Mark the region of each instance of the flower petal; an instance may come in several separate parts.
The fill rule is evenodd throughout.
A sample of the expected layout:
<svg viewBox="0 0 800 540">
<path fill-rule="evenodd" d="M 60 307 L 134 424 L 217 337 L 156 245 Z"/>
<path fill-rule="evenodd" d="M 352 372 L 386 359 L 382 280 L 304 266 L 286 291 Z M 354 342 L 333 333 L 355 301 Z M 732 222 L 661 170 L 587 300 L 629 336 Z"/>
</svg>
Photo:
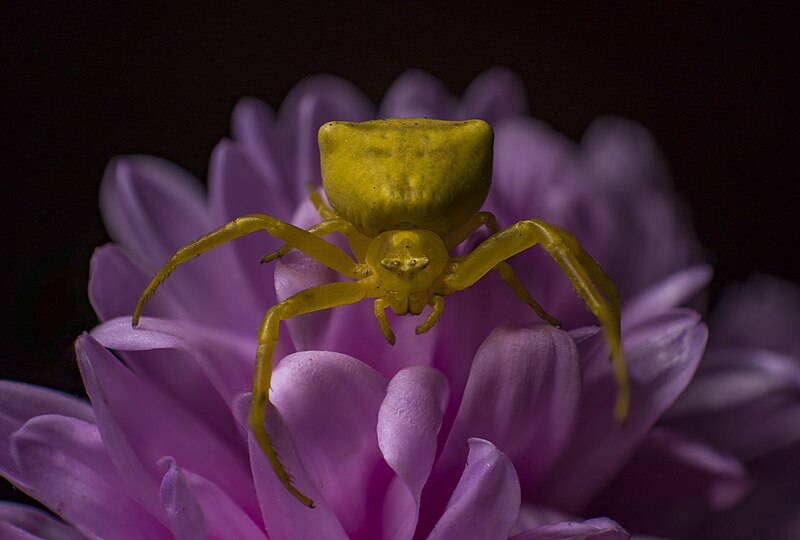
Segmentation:
<svg viewBox="0 0 800 540">
<path fill-rule="evenodd" d="M 537 500 L 557 507 L 569 512 L 579 512 L 617 473 L 639 445 L 655 422 L 683 391 L 694 373 L 704 350 L 708 331 L 694 311 L 675 309 L 628 329 L 623 344 L 631 380 L 631 402 L 629 416 L 624 425 L 619 424 L 611 417 L 616 390 L 607 361 L 607 347 L 599 347 L 585 360 L 583 398 L 574 436 L 555 469 L 551 470 L 537 495 Z M 588 345 L 594 340 L 603 340 L 601 335 L 583 342 Z"/>
<path fill-rule="evenodd" d="M 751 278 L 747 283 L 728 289 L 721 299 L 711 319 L 712 337 L 712 348 L 741 346 L 750 347 L 757 347 L 782 353 L 796 359 L 800 359 L 800 337 L 797 331 L 800 326 L 800 287 L 793 283 L 770 276 L 759 275 Z"/>
<path fill-rule="evenodd" d="M 592 505 L 592 513 L 613 515 L 631 529 L 656 536 L 677 537 L 684 531 L 694 529 L 704 521 L 709 512 L 722 510 L 736 505 L 750 489 L 750 483 L 746 470 L 738 460 L 680 432 L 662 428 L 653 428 L 641 448 L 633 457 L 612 484 Z"/>
<path fill-rule="evenodd" d="M 376 429 L 379 409 L 385 395 L 387 382 L 381 375 L 362 362 L 343 354 L 324 352 L 300 352 L 285 357 L 273 374 L 271 399 L 285 420 L 309 477 L 334 511 L 349 535 L 358 530 L 367 537 L 378 535 L 380 528 L 380 511 L 385 491 L 394 474 L 379 453 Z"/>
<path fill-rule="evenodd" d="M 266 410 L 265 428 L 271 439 L 285 469 L 292 476 L 294 485 L 304 494 L 314 500 L 315 508 L 311 509 L 300 503 L 281 483 L 255 439 L 248 429 L 248 438 L 252 475 L 267 532 L 271 540 L 287 540 L 297 538 L 322 538 L 334 540 L 344 540 L 348 538 L 339 520 L 326 499 L 319 492 L 299 457 L 291 435 L 278 409 L 271 407 Z M 248 425 L 248 412 L 251 400 L 251 393 L 241 395 L 236 401 L 237 416 L 243 427 Z"/>
<path fill-rule="evenodd" d="M 11 439 L 11 451 L 19 469 L 27 492 L 57 513 L 83 533 L 93 538 L 114 538 L 125 539 L 148 538 L 168 538 L 165 528 L 120 489 L 124 485 L 110 460 L 96 426 L 77 419 L 54 415 L 46 415 L 29 420 Z"/>
<path fill-rule="evenodd" d="M 520 504 L 520 488 L 519 481 L 510 460 L 490 442 L 473 437 L 469 442 L 469 454 L 466 467 L 444 513 L 429 536 L 428 540 L 452 539 L 456 538 L 466 540 L 492 538 L 507 538 L 518 516 Z"/>
<path fill-rule="evenodd" d="M 30 419 L 41 415 L 56 414 L 77 418 L 90 423 L 94 422 L 94 414 L 88 403 L 63 393 L 48 389 L 17 382 L 0 380 L 0 474 L 9 478 L 19 478 L 19 472 L 10 453 L 9 441 L 13 433 Z"/>
<path fill-rule="evenodd" d="M 138 501 L 149 508 L 159 506 L 155 498 L 162 475 L 156 464 L 162 456 L 170 455 L 190 469 L 217 483 L 244 507 L 255 510 L 255 495 L 241 450 L 234 447 L 236 437 L 224 437 L 200 417 L 194 415 L 182 404 L 127 368 L 90 336 L 84 334 L 76 342 L 79 366 L 97 417 L 98 426 L 108 447 L 112 459 L 125 480 L 133 489 Z M 197 448 L 203 448 L 203 452 L 197 452 Z"/>
<path fill-rule="evenodd" d="M 297 203 L 293 182 L 289 184 L 286 168 L 281 159 L 281 149 L 278 144 L 281 137 L 274 123 L 274 114 L 271 108 L 261 101 L 255 98 L 246 97 L 241 99 L 236 105 L 232 114 L 231 129 L 236 144 L 259 176 L 261 182 L 257 184 L 234 184 L 230 186 L 242 186 L 242 194 L 248 194 L 259 199 L 268 195 L 278 218 L 286 220 Z M 259 190 L 258 194 L 251 189 L 255 187 Z"/>
<path fill-rule="evenodd" d="M 73 528 L 61 522 L 42 511 L 28 506 L 0 501 L 0 537 L 10 540 L 86 540 L 86 537 Z"/>
<path fill-rule="evenodd" d="M 456 111 L 456 101 L 440 80 L 420 70 L 413 69 L 407 71 L 398 77 L 386 93 L 380 106 L 379 118 L 424 118 L 453 119 Z"/>
<path fill-rule="evenodd" d="M 528 109 L 527 97 L 524 85 L 520 78 L 509 69 L 501 67 L 493 67 L 483 72 L 475 78 L 466 90 L 461 101 L 461 118 L 478 118 L 484 120 L 494 127 L 499 125 L 504 120 L 525 114 Z"/>
<path fill-rule="evenodd" d="M 441 426 L 444 409 L 447 403 L 447 381 L 438 371 L 425 367 L 415 367 L 402 370 L 390 381 L 385 398 L 379 412 L 377 430 L 379 447 L 387 463 L 397 475 L 389 488 L 384 516 L 384 530 L 392 533 L 386 535 L 385 539 L 412 539 L 417 523 L 421 492 L 433 465 L 437 444 L 437 435 Z"/>
<path fill-rule="evenodd" d="M 175 464 L 174 460 L 170 458 L 165 458 L 160 461 L 160 465 L 167 468 L 161 483 L 160 494 L 160 500 L 170 528 L 175 540 L 203 540 L 208 538 L 207 530 L 203 513 L 182 472 Z"/>
<path fill-rule="evenodd" d="M 613 520 L 606 518 L 595 518 L 581 522 L 565 522 L 549 525 L 541 526 L 514 536 L 509 540 L 626 540 L 632 537 L 629 533 Z"/>
<path fill-rule="evenodd" d="M 700 292 L 710 281 L 713 271 L 711 265 L 699 264 L 675 273 L 626 302 L 622 309 L 623 331 L 627 324 L 650 317 L 655 313 L 666 311 L 674 307 L 682 306 Z"/>
<path fill-rule="evenodd" d="M 571 433 L 577 414 L 581 383 L 581 376 L 575 344 L 566 332 L 547 326 L 523 327 L 509 324 L 496 328 L 476 353 L 460 409 L 437 467 L 460 466 L 465 458 L 464 442 L 470 437 L 481 437 L 491 440 L 514 463 L 524 490 L 535 489 L 539 479 L 563 452 Z"/>
<path fill-rule="evenodd" d="M 242 150 L 230 140 L 222 140 L 213 151 L 209 173 L 209 200 L 213 226 L 220 226 L 246 214 L 267 214 L 280 219 L 289 219 L 291 207 L 278 195 L 286 190 L 275 191 L 253 170 Z M 271 267 L 259 264 L 263 256 L 279 248 L 281 243 L 264 231 L 248 235 L 231 242 L 230 246 L 238 265 L 228 268 L 228 280 L 240 280 L 239 288 L 246 293 L 230 301 L 239 305 L 242 310 L 247 309 L 252 310 L 252 316 L 247 319 L 252 321 L 252 328 L 242 330 L 255 332 L 265 307 L 276 304 Z"/>
</svg>

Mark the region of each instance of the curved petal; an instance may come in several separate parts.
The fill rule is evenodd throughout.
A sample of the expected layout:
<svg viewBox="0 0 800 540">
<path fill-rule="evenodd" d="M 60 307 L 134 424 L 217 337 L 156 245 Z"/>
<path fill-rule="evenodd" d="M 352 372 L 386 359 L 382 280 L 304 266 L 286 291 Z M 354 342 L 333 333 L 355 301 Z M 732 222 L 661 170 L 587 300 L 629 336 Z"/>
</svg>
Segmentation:
<svg viewBox="0 0 800 540">
<path fill-rule="evenodd" d="M 477 118 L 482 119 L 494 127 L 507 119 L 526 114 L 528 109 L 527 96 L 523 82 L 513 71 L 503 67 L 493 67 L 483 72 L 473 80 L 465 91 L 460 106 L 460 118 Z"/>
<path fill-rule="evenodd" d="M 236 144 L 241 150 L 248 162 L 259 176 L 260 182 L 256 184 L 234 184 L 252 195 L 260 197 L 268 194 L 276 212 L 275 217 L 286 219 L 297 201 L 294 197 L 294 186 L 289 181 L 285 165 L 281 159 L 281 150 L 278 143 L 281 136 L 274 123 L 274 114 L 271 108 L 256 98 L 247 97 L 239 100 L 232 113 L 231 130 Z M 259 188 L 259 196 L 252 192 L 253 187 Z M 281 213 L 277 213 L 277 209 L 283 209 Z M 261 195 L 261 188 L 265 194 Z"/>
<path fill-rule="evenodd" d="M 707 329 L 696 313 L 688 310 L 675 309 L 628 329 L 623 344 L 631 380 L 631 401 L 629 417 L 624 425 L 619 424 L 611 417 L 616 391 L 607 362 L 607 347 L 598 347 L 586 361 L 584 387 L 575 435 L 558 463 L 546 478 L 536 499 L 570 512 L 578 512 L 615 476 L 642 441 L 654 423 L 685 389 L 694 373 L 705 348 Z M 604 339 L 599 335 L 586 341 Z"/>
<path fill-rule="evenodd" d="M 0 537 L 10 540 L 86 540 L 86 537 L 73 528 L 59 521 L 43 511 L 24 505 L 0 501 Z"/>
<path fill-rule="evenodd" d="M 710 265 L 700 264 L 675 273 L 626 302 L 622 310 L 622 319 L 623 333 L 626 326 L 650 317 L 655 313 L 663 312 L 683 305 L 699 293 L 711 280 L 713 270 Z"/>
<path fill-rule="evenodd" d="M 412 539 L 417 523 L 421 492 L 433 465 L 437 444 L 437 435 L 441 426 L 444 409 L 447 403 L 447 381 L 438 371 L 425 367 L 415 367 L 402 370 L 390 381 L 385 398 L 379 411 L 377 428 L 378 442 L 382 455 L 387 463 L 397 475 L 388 491 L 384 521 L 385 539 Z"/>
<path fill-rule="evenodd" d="M 21 483 L 29 494 L 57 512 L 63 518 L 89 537 L 130 539 L 143 538 L 169 538 L 166 529 L 122 490 L 123 483 L 110 460 L 96 426 L 77 419 L 53 415 L 47 415 L 31 419 L 11 437 L 11 451 L 23 478 Z"/>
<path fill-rule="evenodd" d="M 83 420 L 90 423 L 94 423 L 94 414 L 89 404 L 72 396 L 52 390 L 17 382 L 0 380 L 0 474 L 9 478 L 19 478 L 19 472 L 10 453 L 9 441 L 14 432 L 30 419 L 41 415 L 56 414 Z"/>
<path fill-rule="evenodd" d="M 595 518 L 581 522 L 562 522 L 556 524 L 541 526 L 514 536 L 509 540 L 628 540 L 632 536 L 613 520 L 606 518 Z"/>
<path fill-rule="evenodd" d="M 334 511 L 348 534 L 359 531 L 367 537 L 377 536 L 380 529 L 380 508 L 393 473 L 379 453 L 376 429 L 379 409 L 385 395 L 387 380 L 361 361 L 342 354 L 326 352 L 300 352 L 285 357 L 273 374 L 271 399 L 285 420 L 309 477 Z"/>
<path fill-rule="evenodd" d="M 278 409 L 271 407 L 266 410 L 265 426 L 284 467 L 293 479 L 293 484 L 303 493 L 314 501 L 315 508 L 311 509 L 300 503 L 281 483 L 255 439 L 249 431 L 247 418 L 251 400 L 251 394 L 244 394 L 235 400 L 237 415 L 244 429 L 248 430 L 248 440 L 252 475 L 261 508 L 261 512 L 270 540 L 288 540 L 298 538 L 324 538 L 334 540 L 344 540 L 348 538 L 339 520 L 326 499 L 317 488 L 299 457 L 292 437 Z"/>
<path fill-rule="evenodd" d="M 286 141 L 292 145 L 283 151 L 291 150 L 294 160 L 292 164 L 294 195 L 294 201 L 301 201 L 305 195 L 305 187 L 309 182 L 316 186 L 321 185 L 320 166 L 318 143 L 318 131 L 321 125 L 329 121 L 365 121 L 374 115 L 372 105 L 363 93 L 349 82 L 331 75 L 316 75 L 306 78 L 294 87 L 287 96 L 280 109 L 280 120 L 285 131 Z"/>
<path fill-rule="evenodd" d="M 170 458 L 164 458 L 158 463 L 167 469 L 161 481 L 160 494 L 160 501 L 169 526 L 175 540 L 204 540 L 208 538 L 207 530 L 203 513 L 182 472 L 175 464 L 174 460 Z"/>
<path fill-rule="evenodd" d="M 440 80 L 420 70 L 412 69 L 407 71 L 397 78 L 385 94 L 379 109 L 379 118 L 421 118 L 425 117 L 443 119 L 453 119 L 456 112 L 456 100 Z"/>
<path fill-rule="evenodd" d="M 800 338 L 797 331 L 800 326 L 800 287 L 793 283 L 772 276 L 756 275 L 743 284 L 729 288 L 722 297 L 711 318 L 712 338 L 712 348 L 741 346 L 756 347 L 779 352 L 796 359 L 800 359 Z"/>
<path fill-rule="evenodd" d="M 476 354 L 460 408 L 437 468 L 460 467 L 466 457 L 464 443 L 469 437 L 481 437 L 491 440 L 515 465 L 525 495 L 535 489 L 539 480 L 563 452 L 569 440 L 577 414 L 581 383 L 581 375 L 576 346 L 567 333 L 549 326 L 523 327 L 512 325 L 504 325 L 493 331 Z"/>
<path fill-rule="evenodd" d="M 150 509 L 159 505 L 155 498 L 162 475 L 156 463 L 164 455 L 172 455 L 188 468 L 216 482 L 245 508 L 255 509 L 255 495 L 241 450 L 234 447 L 235 439 L 222 436 L 200 417 L 194 415 L 179 401 L 166 394 L 149 382 L 137 376 L 89 335 L 83 335 L 75 342 L 78 361 L 88 394 L 94 406 L 99 429 L 108 447 L 112 459 L 126 482 L 131 486 L 138 501 Z M 203 452 L 197 452 L 198 447 L 203 448 Z"/>
<path fill-rule="evenodd" d="M 249 214 L 267 214 L 280 219 L 288 219 L 292 207 L 280 196 L 285 190 L 275 191 L 256 173 L 239 147 L 230 140 L 224 140 L 217 145 L 212 154 L 209 175 L 209 200 L 213 226 L 220 226 L 241 216 Z M 264 231 L 248 235 L 231 242 L 230 247 L 239 266 L 228 268 L 228 281 L 241 280 L 239 286 L 243 293 L 240 298 L 230 298 L 231 302 L 237 304 L 239 309 L 252 309 L 252 329 L 254 333 L 266 307 L 276 303 L 271 266 L 260 265 L 261 257 L 279 248 L 281 243 Z"/>
<path fill-rule="evenodd" d="M 441 540 L 452 539 L 475 540 L 489 538 L 507 538 L 518 516 L 520 504 L 520 490 L 519 481 L 510 460 L 490 442 L 473 437 L 469 442 L 469 455 L 466 467 L 445 511 L 428 537 L 428 540 Z"/>
<path fill-rule="evenodd" d="M 662 428 L 654 428 L 640 448 L 612 484 L 592 505 L 592 512 L 614 516 L 630 528 L 640 532 L 662 537 L 680 537 L 704 521 L 709 512 L 730 508 L 738 503 L 750 489 L 750 480 L 744 467 L 738 460 L 680 432 Z"/>
</svg>

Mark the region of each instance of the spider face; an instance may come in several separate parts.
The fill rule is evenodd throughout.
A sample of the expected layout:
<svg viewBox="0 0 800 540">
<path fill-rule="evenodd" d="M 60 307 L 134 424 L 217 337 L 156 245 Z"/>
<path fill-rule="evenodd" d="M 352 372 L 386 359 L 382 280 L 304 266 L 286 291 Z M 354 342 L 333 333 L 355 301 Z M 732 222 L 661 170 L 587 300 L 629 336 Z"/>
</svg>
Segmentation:
<svg viewBox="0 0 800 540">
<path fill-rule="evenodd" d="M 434 233 L 424 230 L 398 230 L 381 233 L 372 240 L 366 255 L 366 264 L 377 280 L 386 291 L 401 296 L 430 291 L 435 281 L 442 273 L 449 257 L 442 239 Z"/>
<path fill-rule="evenodd" d="M 277 345 L 280 321 L 302 314 L 373 298 L 375 317 L 388 344 L 396 342 L 385 312 L 390 308 L 398 315 L 420 315 L 428 305 L 432 308 L 423 324 L 416 328 L 418 334 L 431 330 L 444 310 L 445 296 L 470 286 L 495 269 L 514 294 L 550 324 L 560 326 L 530 295 L 505 259 L 538 244 L 551 255 L 600 322 L 608 342 L 618 391 L 614 412 L 620 422 L 627 416 L 630 390 L 621 346 L 619 304 L 616 289 L 610 279 L 568 232 L 532 217 L 499 231 L 493 214 L 479 211 L 489 191 L 492 168 L 493 131 L 483 120 L 454 122 L 425 119 L 390 119 L 359 123 L 331 122 L 321 127 L 319 135 L 323 184 L 331 209 L 315 191 L 310 195 L 323 221 L 306 231 L 264 214 L 245 215 L 180 248 L 152 280 L 140 298 L 132 318 L 136 327 L 144 303 L 177 266 L 225 242 L 261 229 L 286 243 L 281 249 L 261 260 L 270 261 L 295 248 L 350 279 L 321 285 L 298 292 L 268 310 L 260 326 L 249 423 L 254 436 L 284 487 L 302 503 L 313 508 L 313 501 L 298 490 L 280 461 L 264 425 L 272 370 L 272 355 Z M 448 253 L 482 227 L 494 233 L 466 255 L 451 258 Z M 350 255 L 322 237 L 334 233 L 342 233 L 350 247 Z"/>
</svg>

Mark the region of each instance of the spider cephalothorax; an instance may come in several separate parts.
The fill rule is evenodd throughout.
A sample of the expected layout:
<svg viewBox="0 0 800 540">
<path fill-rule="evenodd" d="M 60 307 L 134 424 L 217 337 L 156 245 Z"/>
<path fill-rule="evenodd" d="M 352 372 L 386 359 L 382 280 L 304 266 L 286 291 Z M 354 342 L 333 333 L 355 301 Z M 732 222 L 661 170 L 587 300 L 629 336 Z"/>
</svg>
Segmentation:
<svg viewBox="0 0 800 540">
<path fill-rule="evenodd" d="M 284 486 L 305 505 L 314 506 L 312 501 L 296 489 L 279 459 L 264 425 L 272 368 L 272 355 L 277 344 L 280 321 L 302 314 L 357 302 L 365 298 L 374 298 L 374 311 L 384 337 L 391 345 L 396 341 L 385 313 L 390 307 L 397 315 L 418 315 L 430 304 L 432 311 L 415 331 L 419 334 L 431 329 L 444 311 L 444 296 L 469 287 L 491 270 L 496 270 L 514 293 L 550 324 L 559 325 L 531 296 L 505 260 L 539 243 L 556 261 L 602 325 L 611 350 L 611 357 L 618 388 L 614 414 L 621 422 L 627 415 L 630 391 L 625 363 L 621 352 L 619 303 L 615 286 L 600 267 L 565 230 L 537 219 L 524 220 L 500 231 L 492 214 L 480 210 L 491 184 L 493 141 L 492 127 L 479 119 L 455 122 L 429 119 L 387 119 L 360 123 L 330 122 L 322 126 L 319 133 L 323 186 L 331 207 L 326 205 L 319 194 L 312 191 L 311 198 L 323 221 L 306 231 L 264 214 L 245 215 L 180 248 L 156 275 L 141 296 L 132 319 L 136 326 L 144 303 L 177 265 L 235 238 L 263 229 L 286 245 L 261 259 L 264 263 L 296 248 L 350 279 L 313 287 L 299 292 L 269 309 L 260 325 L 249 423 L 256 439 Z M 450 252 L 481 227 L 487 227 L 492 235 L 467 254 L 451 258 Z M 337 232 L 347 239 L 351 255 L 321 237 Z"/>
</svg>

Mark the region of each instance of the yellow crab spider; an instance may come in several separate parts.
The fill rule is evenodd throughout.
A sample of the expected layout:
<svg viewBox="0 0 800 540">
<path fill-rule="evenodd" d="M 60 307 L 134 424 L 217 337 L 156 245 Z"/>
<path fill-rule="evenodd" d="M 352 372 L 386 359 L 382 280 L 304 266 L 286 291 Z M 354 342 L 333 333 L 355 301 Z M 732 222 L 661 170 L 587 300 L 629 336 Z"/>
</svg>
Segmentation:
<svg viewBox="0 0 800 540">
<path fill-rule="evenodd" d="M 278 341 L 279 322 L 298 315 L 353 303 L 366 298 L 374 299 L 374 313 L 385 339 L 392 345 L 396 340 L 384 311 L 389 307 L 398 315 L 419 315 L 428 304 L 433 308 L 424 322 L 415 329 L 418 335 L 431 329 L 443 313 L 445 296 L 469 287 L 494 268 L 514 293 L 548 323 L 559 326 L 530 295 L 505 260 L 539 243 L 558 264 L 602 326 L 610 348 L 610 357 L 618 389 L 614 412 L 620 423 L 627 417 L 630 395 L 627 371 L 621 350 L 619 302 L 615 286 L 602 269 L 565 230 L 537 219 L 527 219 L 499 231 L 493 214 L 481 210 L 491 183 L 494 135 L 491 127 L 481 120 L 447 121 L 428 119 L 387 119 L 359 123 L 329 122 L 318 130 L 323 184 L 330 208 L 316 192 L 310 196 L 323 221 L 307 231 L 264 214 L 244 215 L 179 249 L 160 270 L 139 298 L 132 320 L 136 327 L 145 302 L 178 265 L 226 242 L 261 229 L 286 244 L 263 259 L 266 263 L 295 248 L 351 280 L 306 288 L 269 309 L 260 324 L 249 423 L 255 437 L 282 484 L 302 503 L 313 508 L 313 501 L 299 491 L 281 463 L 264 425 L 272 371 L 272 355 Z M 483 226 L 493 234 L 467 255 L 451 257 L 449 252 Z M 353 256 L 321 237 L 338 231 L 347 241 Z"/>
</svg>

